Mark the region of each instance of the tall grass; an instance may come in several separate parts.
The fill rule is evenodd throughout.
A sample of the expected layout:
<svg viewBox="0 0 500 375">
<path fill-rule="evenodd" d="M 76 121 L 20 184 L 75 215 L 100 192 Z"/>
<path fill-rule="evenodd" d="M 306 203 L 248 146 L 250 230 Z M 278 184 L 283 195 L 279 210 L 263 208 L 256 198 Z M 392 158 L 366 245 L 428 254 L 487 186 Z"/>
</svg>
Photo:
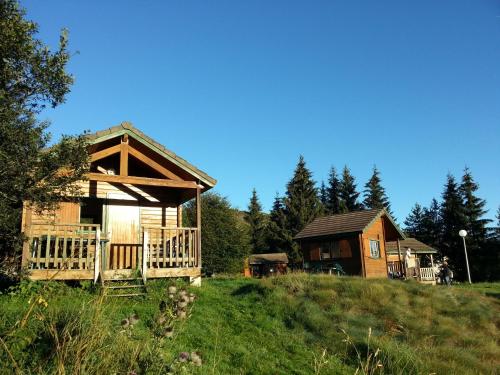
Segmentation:
<svg viewBox="0 0 500 375">
<path fill-rule="evenodd" d="M 193 364 L 189 362 L 179 364 L 178 354 L 169 350 L 175 339 L 157 334 L 158 323 L 155 319 L 160 315 L 159 305 L 162 300 L 169 304 L 166 290 L 168 283 L 156 283 L 148 300 L 107 300 L 101 291 L 90 292 L 79 288 L 69 288 L 60 283 L 54 291 L 47 287 L 50 283 L 40 288 L 36 287 L 31 290 L 18 290 L 11 292 L 9 296 L 2 296 L 3 319 L 0 325 L 0 373 L 39 374 L 154 374 L 170 372 L 174 374 Z M 184 321 L 174 318 L 169 321 L 178 335 L 182 330 Z M 22 319 L 16 319 L 16 314 L 22 311 Z"/>
<path fill-rule="evenodd" d="M 205 280 L 201 289 L 191 289 L 199 296 L 187 312 L 188 319 L 179 319 L 178 298 L 169 299 L 167 291 L 172 282 L 163 280 L 150 283 L 148 297 L 144 299 L 105 299 L 101 292 L 86 284 L 77 288 L 58 283 L 24 283 L 14 290 L 0 297 L 0 373 L 37 374 L 255 374 L 492 374 L 499 368 L 500 351 L 498 342 L 500 322 L 500 306 L 498 300 L 467 288 L 428 286 L 410 282 L 310 275 L 297 273 L 261 280 L 237 278 Z"/>
</svg>

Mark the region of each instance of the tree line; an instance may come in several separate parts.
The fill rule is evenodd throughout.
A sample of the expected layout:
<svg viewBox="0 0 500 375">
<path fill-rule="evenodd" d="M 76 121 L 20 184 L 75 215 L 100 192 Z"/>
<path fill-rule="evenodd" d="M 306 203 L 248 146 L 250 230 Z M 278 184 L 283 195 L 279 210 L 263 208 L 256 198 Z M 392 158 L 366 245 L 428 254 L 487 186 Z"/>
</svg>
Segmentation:
<svg viewBox="0 0 500 375">
<path fill-rule="evenodd" d="M 467 231 L 466 242 L 470 263 L 471 273 L 474 280 L 497 280 L 500 262 L 500 206 L 496 214 L 497 221 L 496 226 L 488 226 L 492 221 L 483 217 L 486 213 L 486 201 L 477 195 L 479 186 L 475 181 L 469 168 L 465 168 L 461 180 L 457 181 L 451 173 L 447 175 L 440 201 L 433 198 L 428 207 L 422 207 L 419 203 L 415 203 L 404 223 L 407 234 L 437 249 L 441 257 L 446 259 L 459 278 L 465 279 L 466 275 L 464 246 L 463 241 L 458 232 L 463 229 Z"/>
<path fill-rule="evenodd" d="M 318 189 L 311 172 L 306 166 L 305 159 L 301 156 L 292 177 L 286 186 L 285 196 L 275 196 L 271 211 L 268 215 L 263 212 L 256 190 L 253 190 L 246 217 L 249 228 L 250 247 L 253 253 L 274 252 L 287 252 L 290 259 L 295 262 L 301 261 L 301 253 L 297 242 L 293 241 L 294 236 L 316 217 L 366 209 L 385 208 L 392 216 L 389 199 L 382 184 L 379 170 L 374 167 L 370 178 L 364 186 L 362 202 L 354 176 L 346 165 L 339 176 L 334 166 L 330 170 L 327 183 L 322 182 Z M 458 234 L 459 230 L 464 229 L 469 233 L 466 239 L 471 259 L 471 272 L 475 280 L 492 280 L 497 278 L 500 262 L 500 207 L 497 213 L 497 227 L 487 227 L 492 221 L 484 218 L 486 201 L 476 196 L 479 186 L 474 180 L 470 170 L 466 168 L 459 184 L 452 175 L 448 175 L 443 191 L 441 203 L 434 199 L 428 207 L 422 207 L 417 202 L 404 222 L 404 230 L 408 236 L 413 237 L 439 250 L 438 259 L 446 258 L 459 278 L 465 278 L 465 258 L 462 241 Z"/>
</svg>

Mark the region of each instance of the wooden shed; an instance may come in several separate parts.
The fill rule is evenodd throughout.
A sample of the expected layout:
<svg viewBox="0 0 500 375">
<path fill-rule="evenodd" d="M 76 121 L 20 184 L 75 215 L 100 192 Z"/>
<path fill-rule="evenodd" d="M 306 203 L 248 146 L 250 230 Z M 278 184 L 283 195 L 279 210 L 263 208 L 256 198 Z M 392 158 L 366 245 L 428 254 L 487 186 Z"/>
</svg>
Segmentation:
<svg viewBox="0 0 500 375">
<path fill-rule="evenodd" d="M 397 241 L 405 238 L 403 233 L 386 210 L 382 209 L 374 209 L 347 213 L 317 218 L 296 235 L 294 239 L 299 242 L 303 256 L 305 270 L 312 271 L 357 275 L 368 278 L 383 277 L 388 277 L 387 263 L 386 242 L 391 241 Z"/>
<path fill-rule="evenodd" d="M 288 258 L 286 253 L 269 253 L 265 254 L 255 254 L 251 255 L 248 259 L 248 263 L 250 271 L 251 276 L 256 277 L 268 276 L 272 275 L 283 274 L 287 272 Z"/>
<path fill-rule="evenodd" d="M 79 200 L 69 196 L 54 212 L 38 213 L 28 202 L 24 203 L 22 230 L 27 238 L 23 250 L 23 265 L 28 269 L 30 279 L 102 280 L 126 277 L 139 273 L 143 279 L 163 277 L 184 277 L 199 278 L 201 274 L 201 213 L 200 194 L 216 185 L 215 180 L 134 127 L 129 123 L 125 122 L 117 126 L 88 136 L 88 146 L 91 162 L 88 180 L 79 182 L 83 195 Z M 182 204 L 192 199 L 197 199 L 197 222 L 195 227 L 184 227 L 182 223 Z"/>
</svg>

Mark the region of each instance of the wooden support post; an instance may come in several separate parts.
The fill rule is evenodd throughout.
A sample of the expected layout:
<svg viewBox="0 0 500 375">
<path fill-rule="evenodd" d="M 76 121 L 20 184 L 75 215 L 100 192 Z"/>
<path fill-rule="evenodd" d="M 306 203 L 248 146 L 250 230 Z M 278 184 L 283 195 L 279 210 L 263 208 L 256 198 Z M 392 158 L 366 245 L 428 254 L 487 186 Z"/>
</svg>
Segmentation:
<svg viewBox="0 0 500 375">
<path fill-rule="evenodd" d="M 363 235 L 361 234 L 359 234 L 359 244 L 361 260 L 362 272 L 362 277 L 366 277 L 366 273 L 364 259 L 364 252 Z"/>
<path fill-rule="evenodd" d="M 177 208 L 177 227 L 183 227 L 182 220 L 182 205 L 178 205 Z"/>
<path fill-rule="evenodd" d="M 146 283 L 147 277 L 147 261 L 149 257 L 149 235 L 147 231 L 144 231 L 143 247 L 142 268 L 142 274 L 143 282 Z"/>
<path fill-rule="evenodd" d="M 121 142 L 120 149 L 120 176 L 128 176 L 128 136 L 129 135 L 125 134 Z"/>
<path fill-rule="evenodd" d="M 397 239 L 398 257 L 400 268 L 402 275 L 402 276 L 406 277 L 406 274 L 405 267 L 403 267 L 403 265 L 401 261 L 401 250 L 399 236 Z"/>
<path fill-rule="evenodd" d="M 433 255 L 431 254 L 430 253 L 431 266 L 432 270 L 433 280 L 435 283 L 436 279 L 434 269 Z"/>
<path fill-rule="evenodd" d="M 94 283 L 97 283 L 100 271 L 101 252 L 100 247 L 100 227 L 96 227 L 95 240 L 95 247 L 94 258 L 95 256 L 94 263 Z"/>
<path fill-rule="evenodd" d="M 196 222 L 197 228 L 197 258 L 198 262 L 197 267 L 201 268 L 202 264 L 201 257 L 201 204 L 200 187 L 198 186 L 196 190 L 196 212 L 197 218 Z"/>
<path fill-rule="evenodd" d="M 21 227 L 24 234 L 27 234 L 27 237 L 23 243 L 22 258 L 22 267 L 24 268 L 29 266 L 32 250 L 31 252 L 31 248 L 33 243 L 32 235 L 31 216 L 31 211 L 28 205 L 25 201 L 23 204 L 22 219 Z M 29 226 L 29 232 L 27 229 Z"/>
</svg>

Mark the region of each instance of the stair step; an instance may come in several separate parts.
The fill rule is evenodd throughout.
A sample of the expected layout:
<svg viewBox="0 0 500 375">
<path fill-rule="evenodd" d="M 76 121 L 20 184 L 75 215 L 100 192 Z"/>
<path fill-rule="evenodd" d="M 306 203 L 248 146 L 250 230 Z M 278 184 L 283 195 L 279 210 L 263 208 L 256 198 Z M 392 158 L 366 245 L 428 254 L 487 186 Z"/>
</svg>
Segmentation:
<svg viewBox="0 0 500 375">
<path fill-rule="evenodd" d="M 130 285 L 112 286 L 104 286 L 105 289 L 118 289 L 135 288 L 145 288 L 145 285 L 137 284 L 139 285 Z"/>
<path fill-rule="evenodd" d="M 108 294 L 105 296 L 110 297 L 126 297 L 141 296 L 145 296 L 148 294 L 146 293 L 130 293 L 128 294 Z"/>
</svg>

